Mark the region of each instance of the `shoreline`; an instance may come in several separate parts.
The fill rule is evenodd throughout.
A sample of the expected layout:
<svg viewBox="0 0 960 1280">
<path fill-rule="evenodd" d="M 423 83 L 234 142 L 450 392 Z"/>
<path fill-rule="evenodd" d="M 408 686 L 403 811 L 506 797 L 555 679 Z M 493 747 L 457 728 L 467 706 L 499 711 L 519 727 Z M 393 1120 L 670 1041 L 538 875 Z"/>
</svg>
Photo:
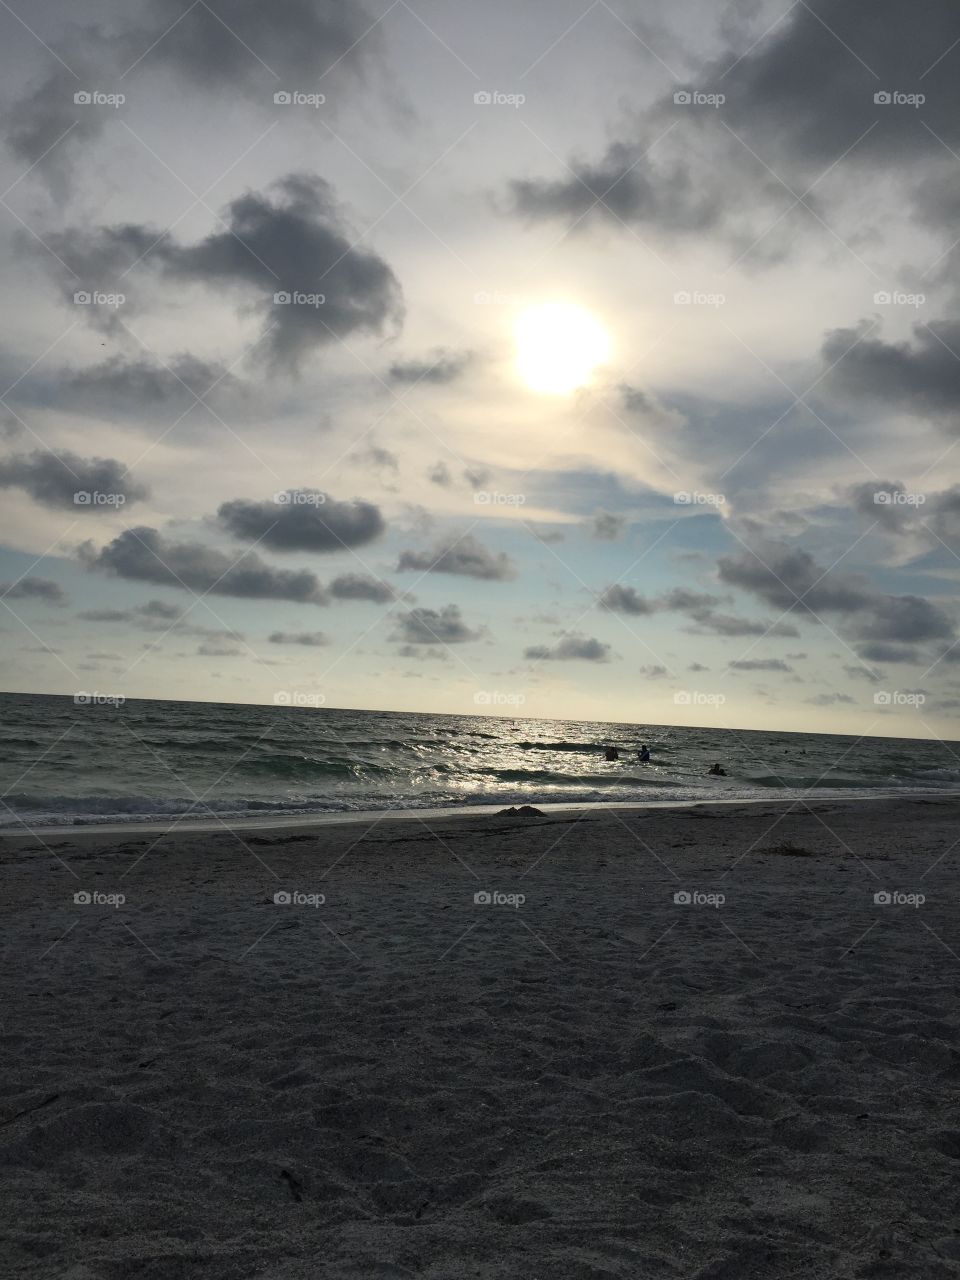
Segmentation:
<svg viewBox="0 0 960 1280">
<path fill-rule="evenodd" d="M 0 850 L 6 844 L 18 845 L 45 844 L 54 839 L 88 843 L 101 837 L 123 840 L 142 835 L 160 840 L 180 836 L 262 833 L 294 831 L 305 836 L 336 827 L 380 827 L 385 824 L 418 822 L 428 829 L 431 822 L 459 822 L 471 827 L 483 818 L 514 817 L 504 811 L 512 806 L 496 802 L 490 804 L 416 809 L 389 809 L 237 819 L 211 817 L 177 821 L 84 822 L 50 826 L 11 826 L 0 828 Z M 694 809 L 707 811 L 703 816 L 719 816 L 731 808 L 742 806 L 755 813 L 766 807 L 772 812 L 810 811 L 815 806 L 868 803 L 939 804 L 960 800 L 960 792 L 898 792 L 864 795 L 820 795 L 808 800 L 804 791 L 795 798 L 762 797 L 698 800 L 564 802 L 533 805 L 547 817 L 593 816 L 613 811 L 620 818 L 653 814 L 664 817 Z M 536 818 L 522 817 L 517 820 L 537 826 Z"/>
</svg>

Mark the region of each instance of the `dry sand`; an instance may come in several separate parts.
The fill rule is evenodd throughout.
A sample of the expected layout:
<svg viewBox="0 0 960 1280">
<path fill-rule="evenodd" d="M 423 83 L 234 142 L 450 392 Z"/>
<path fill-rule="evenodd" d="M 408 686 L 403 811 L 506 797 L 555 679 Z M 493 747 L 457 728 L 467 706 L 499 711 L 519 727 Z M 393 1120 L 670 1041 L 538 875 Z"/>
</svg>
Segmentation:
<svg viewBox="0 0 960 1280">
<path fill-rule="evenodd" d="M 960 1058 L 958 1036 L 960 802 L 940 800 L 550 814 L 538 820 L 490 817 L 277 831 L 119 835 L 82 831 L 1 843 L 5 950 L 0 1165 L 5 1184 L 0 1269 L 4 1275 L 82 1280 L 361 1277 L 767 1280 L 784 1277 L 947 1277 L 960 1275 Z M 326 896 L 323 905 L 273 903 L 276 891 Z M 73 903 L 75 892 L 126 896 L 123 905 Z M 874 903 L 878 891 L 926 896 L 924 903 Z M 725 897 L 723 904 L 674 902 L 677 891 Z M 524 902 L 474 903 L 479 891 L 524 896 Z"/>
</svg>

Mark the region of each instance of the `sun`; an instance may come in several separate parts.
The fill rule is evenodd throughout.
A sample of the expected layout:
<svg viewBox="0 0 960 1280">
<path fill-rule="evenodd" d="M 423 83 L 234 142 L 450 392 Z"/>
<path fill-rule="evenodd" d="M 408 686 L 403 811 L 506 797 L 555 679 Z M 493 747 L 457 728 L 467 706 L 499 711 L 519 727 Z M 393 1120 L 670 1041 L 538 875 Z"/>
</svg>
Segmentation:
<svg viewBox="0 0 960 1280">
<path fill-rule="evenodd" d="M 543 394 L 567 395 L 589 381 L 594 369 L 608 359 L 610 346 L 607 334 L 593 316 L 578 306 L 562 302 L 551 302 L 528 309 L 516 321 L 514 332 L 516 347 L 517 368 L 522 379 L 530 389 Z"/>
</svg>

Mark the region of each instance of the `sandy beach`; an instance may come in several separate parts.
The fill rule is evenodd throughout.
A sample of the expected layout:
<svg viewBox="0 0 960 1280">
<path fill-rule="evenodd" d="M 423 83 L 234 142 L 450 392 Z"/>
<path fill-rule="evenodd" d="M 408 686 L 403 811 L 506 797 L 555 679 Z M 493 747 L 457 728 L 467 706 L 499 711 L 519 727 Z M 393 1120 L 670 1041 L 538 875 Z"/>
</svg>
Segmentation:
<svg viewBox="0 0 960 1280">
<path fill-rule="evenodd" d="M 3 1093 L 0 1102 L 0 1156 L 5 1180 L 2 1268 L 9 1275 L 79 1280 L 364 1277 L 597 1278 L 943 1277 L 960 1275 L 960 1100 L 957 800 L 939 799 L 552 813 L 540 818 L 450 817 L 277 830 L 105 834 L 89 829 L 3 839 Z"/>
</svg>

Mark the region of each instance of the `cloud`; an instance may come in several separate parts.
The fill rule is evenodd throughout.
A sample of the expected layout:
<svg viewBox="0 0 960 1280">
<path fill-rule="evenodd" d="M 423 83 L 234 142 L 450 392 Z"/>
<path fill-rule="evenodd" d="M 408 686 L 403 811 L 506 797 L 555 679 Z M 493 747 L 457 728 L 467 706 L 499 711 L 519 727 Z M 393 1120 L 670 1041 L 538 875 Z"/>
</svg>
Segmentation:
<svg viewBox="0 0 960 1280">
<path fill-rule="evenodd" d="M 922 417 L 936 420 L 956 434 L 960 431 L 960 360 L 954 353 L 960 351 L 960 322 L 941 321 L 914 325 L 914 342 L 887 342 L 878 337 L 865 337 L 866 326 L 833 330 L 824 339 L 821 354 L 830 371 L 826 379 L 830 386 L 858 399 L 904 408 Z"/>
<path fill-rule="evenodd" d="M 895 645 L 883 642 L 868 642 L 858 646 L 857 651 L 859 656 L 870 662 L 883 662 L 892 664 L 901 663 L 916 663 L 921 660 L 918 651 L 910 646 Z"/>
<path fill-rule="evenodd" d="M 25 577 L 14 583 L 0 583 L 0 598 L 7 600 L 35 600 L 57 606 L 66 604 L 67 597 L 60 584 L 48 579 L 33 577 Z"/>
<path fill-rule="evenodd" d="M 140 270 L 157 272 L 168 281 L 206 286 L 219 294 L 232 291 L 242 309 L 260 315 L 263 335 L 257 349 L 275 370 L 295 370 L 306 356 L 354 333 L 379 334 L 402 318 L 400 286 L 388 264 L 373 252 L 358 247 L 337 206 L 329 183 L 313 174 L 291 174 L 272 184 L 268 194 L 250 191 L 234 199 L 225 209 L 216 231 L 194 244 L 186 244 L 152 227 L 130 223 L 84 230 L 72 228 L 49 238 L 50 248 L 77 271 L 81 281 L 70 280 L 69 293 L 78 288 L 103 289 L 140 258 Z M 103 308 L 90 307 L 88 319 L 96 321 Z"/>
<path fill-rule="evenodd" d="M 713 607 L 721 599 L 713 594 L 691 591 L 685 588 L 675 588 L 653 599 L 642 596 L 632 587 L 616 584 L 605 589 L 598 598 L 598 605 L 607 611 L 635 616 L 647 616 L 658 612 L 673 611 L 687 613 L 697 625 L 689 630 L 695 634 L 714 634 L 728 636 L 768 635 L 794 637 L 799 634 L 795 627 L 788 623 L 746 619 L 718 612 Z"/>
<path fill-rule="evenodd" d="M 386 603 L 398 598 L 398 593 L 391 585 L 371 576 L 354 573 L 347 573 L 334 578 L 329 585 L 329 592 L 332 598 L 339 600 L 366 601 L 377 603 Z"/>
<path fill-rule="evenodd" d="M 322 631 L 317 631 L 293 633 L 281 631 L 275 631 L 268 636 L 269 643 L 281 645 L 297 645 L 311 647 L 323 647 L 330 643 L 329 639 Z"/>
<path fill-rule="evenodd" d="M 197 655 L 202 656 L 239 656 L 243 650 L 228 645 L 207 641 L 199 645 L 196 651 Z"/>
<path fill-rule="evenodd" d="M 816 706 L 827 706 L 839 704 L 855 704 L 855 699 L 849 695 L 837 692 L 823 693 L 807 699 L 805 701 L 810 704 Z"/>
<path fill-rule="evenodd" d="M 611 650 L 611 646 L 594 638 L 577 635 L 565 635 L 551 648 L 543 645 L 527 647 L 524 651 L 524 658 L 531 660 L 542 661 L 546 660 L 555 661 L 578 660 L 602 663 L 609 661 Z"/>
<path fill-rule="evenodd" d="M 762 659 L 750 660 L 734 660 L 729 664 L 731 669 L 745 671 L 789 672 L 793 670 L 787 663 L 780 659 Z"/>
<path fill-rule="evenodd" d="M 475 491 L 482 488 L 488 483 L 491 478 L 492 473 L 487 469 L 482 467 L 472 466 L 464 469 L 462 474 L 466 483 Z"/>
<path fill-rule="evenodd" d="M 393 381 L 405 384 L 417 384 L 424 383 L 436 385 L 448 384 L 459 378 L 474 360 L 473 352 L 466 351 L 454 352 L 439 348 L 428 359 L 401 361 L 394 363 L 389 370 L 389 376 Z"/>
<path fill-rule="evenodd" d="M 483 580 L 498 581 L 510 580 L 517 575 L 512 560 L 504 553 L 494 553 L 469 534 L 447 544 L 439 546 L 430 551 L 420 552 L 409 550 L 401 551 L 397 566 L 397 572 L 411 570 L 459 575 Z"/>
<path fill-rule="evenodd" d="M 617 540 L 622 534 L 627 524 L 626 518 L 602 510 L 597 512 L 589 523 L 592 537 L 598 540 L 607 541 Z"/>
<path fill-rule="evenodd" d="M 852 679 L 862 679 L 870 683 L 877 683 L 881 678 L 881 674 L 878 670 L 862 666 L 848 665 L 843 668 L 846 675 Z"/>
<path fill-rule="evenodd" d="M 237 559 L 213 548 L 194 542 L 172 543 L 154 528 L 140 527 L 127 530 L 98 551 L 89 541 L 80 547 L 80 559 L 90 568 L 125 578 L 207 593 L 253 599 L 275 599 L 322 605 L 328 603 L 329 595 L 314 574 L 308 570 L 290 571 L 278 569 L 266 563 L 252 550 Z"/>
<path fill-rule="evenodd" d="M 181 352 L 162 363 L 150 357 L 130 358 L 117 354 L 97 364 L 79 369 L 67 368 L 60 371 L 59 380 L 68 397 L 71 410 L 89 412 L 98 416 L 124 420 L 148 417 L 153 410 L 169 412 L 174 418 L 212 390 L 236 389 L 239 383 L 223 364 Z"/>
<path fill-rule="evenodd" d="M 722 581 L 750 592 L 785 612 L 792 611 L 803 614 L 840 614 L 853 638 L 874 641 L 914 642 L 953 636 L 954 624 L 943 610 L 924 598 L 914 595 L 891 596 L 877 591 L 861 577 L 821 568 L 808 552 L 780 545 L 764 546 L 762 557 L 750 549 L 735 556 L 721 556 L 718 561 L 719 575 Z"/>
<path fill-rule="evenodd" d="M 600 608 L 610 612 L 619 613 L 634 616 L 652 615 L 656 610 L 652 602 L 638 593 L 634 587 L 615 584 L 606 588 L 600 595 L 597 602 Z"/>
<path fill-rule="evenodd" d="M 391 639 L 414 645 L 429 644 L 449 644 L 462 643 L 479 639 L 483 634 L 481 630 L 472 630 L 464 623 L 459 606 L 451 604 L 438 610 L 419 606 L 398 617 L 398 626 Z"/>
<path fill-rule="evenodd" d="M 217 513 L 220 524 L 236 537 L 261 542 L 272 549 L 283 551 L 331 552 L 364 545 L 379 537 L 386 528 L 379 508 L 374 504 L 357 500 L 342 502 L 331 499 L 318 490 L 305 489 L 286 491 L 286 502 L 237 499 L 221 504 Z"/>
<path fill-rule="evenodd" d="M 426 646 L 420 647 L 410 644 L 405 644 L 397 650 L 398 656 L 421 661 L 449 661 L 449 656 L 444 649 Z"/>
<path fill-rule="evenodd" d="M 352 455 L 357 461 L 384 472 L 399 473 L 399 461 L 396 455 L 384 447 L 375 444 L 371 444 L 363 450 Z"/>
<path fill-rule="evenodd" d="M 452 483 L 452 476 L 446 463 L 442 461 L 437 461 L 430 469 L 427 474 L 430 481 L 435 484 L 441 487 L 449 487 Z"/>
<path fill-rule="evenodd" d="M 781 621 L 771 621 L 764 619 L 748 619 L 710 609 L 699 609 L 691 613 L 696 625 L 688 629 L 694 634 L 710 634 L 727 637 L 768 636 L 787 638 L 796 638 L 800 633 L 793 624 Z"/>
<path fill-rule="evenodd" d="M 77 513 L 115 511 L 119 505 L 144 499 L 149 495 L 149 489 L 134 480 L 127 469 L 117 460 L 100 458 L 84 459 L 68 451 L 54 452 L 38 450 L 28 455 L 16 455 L 0 460 L 0 487 L 19 487 L 31 495 L 35 500 L 47 506 L 74 509 Z M 106 497 L 123 499 L 120 503 L 102 501 Z"/>
<path fill-rule="evenodd" d="M 669 674 L 666 667 L 658 664 L 645 665 L 638 669 L 638 674 L 648 679 L 659 679 L 664 678 Z"/>
</svg>

